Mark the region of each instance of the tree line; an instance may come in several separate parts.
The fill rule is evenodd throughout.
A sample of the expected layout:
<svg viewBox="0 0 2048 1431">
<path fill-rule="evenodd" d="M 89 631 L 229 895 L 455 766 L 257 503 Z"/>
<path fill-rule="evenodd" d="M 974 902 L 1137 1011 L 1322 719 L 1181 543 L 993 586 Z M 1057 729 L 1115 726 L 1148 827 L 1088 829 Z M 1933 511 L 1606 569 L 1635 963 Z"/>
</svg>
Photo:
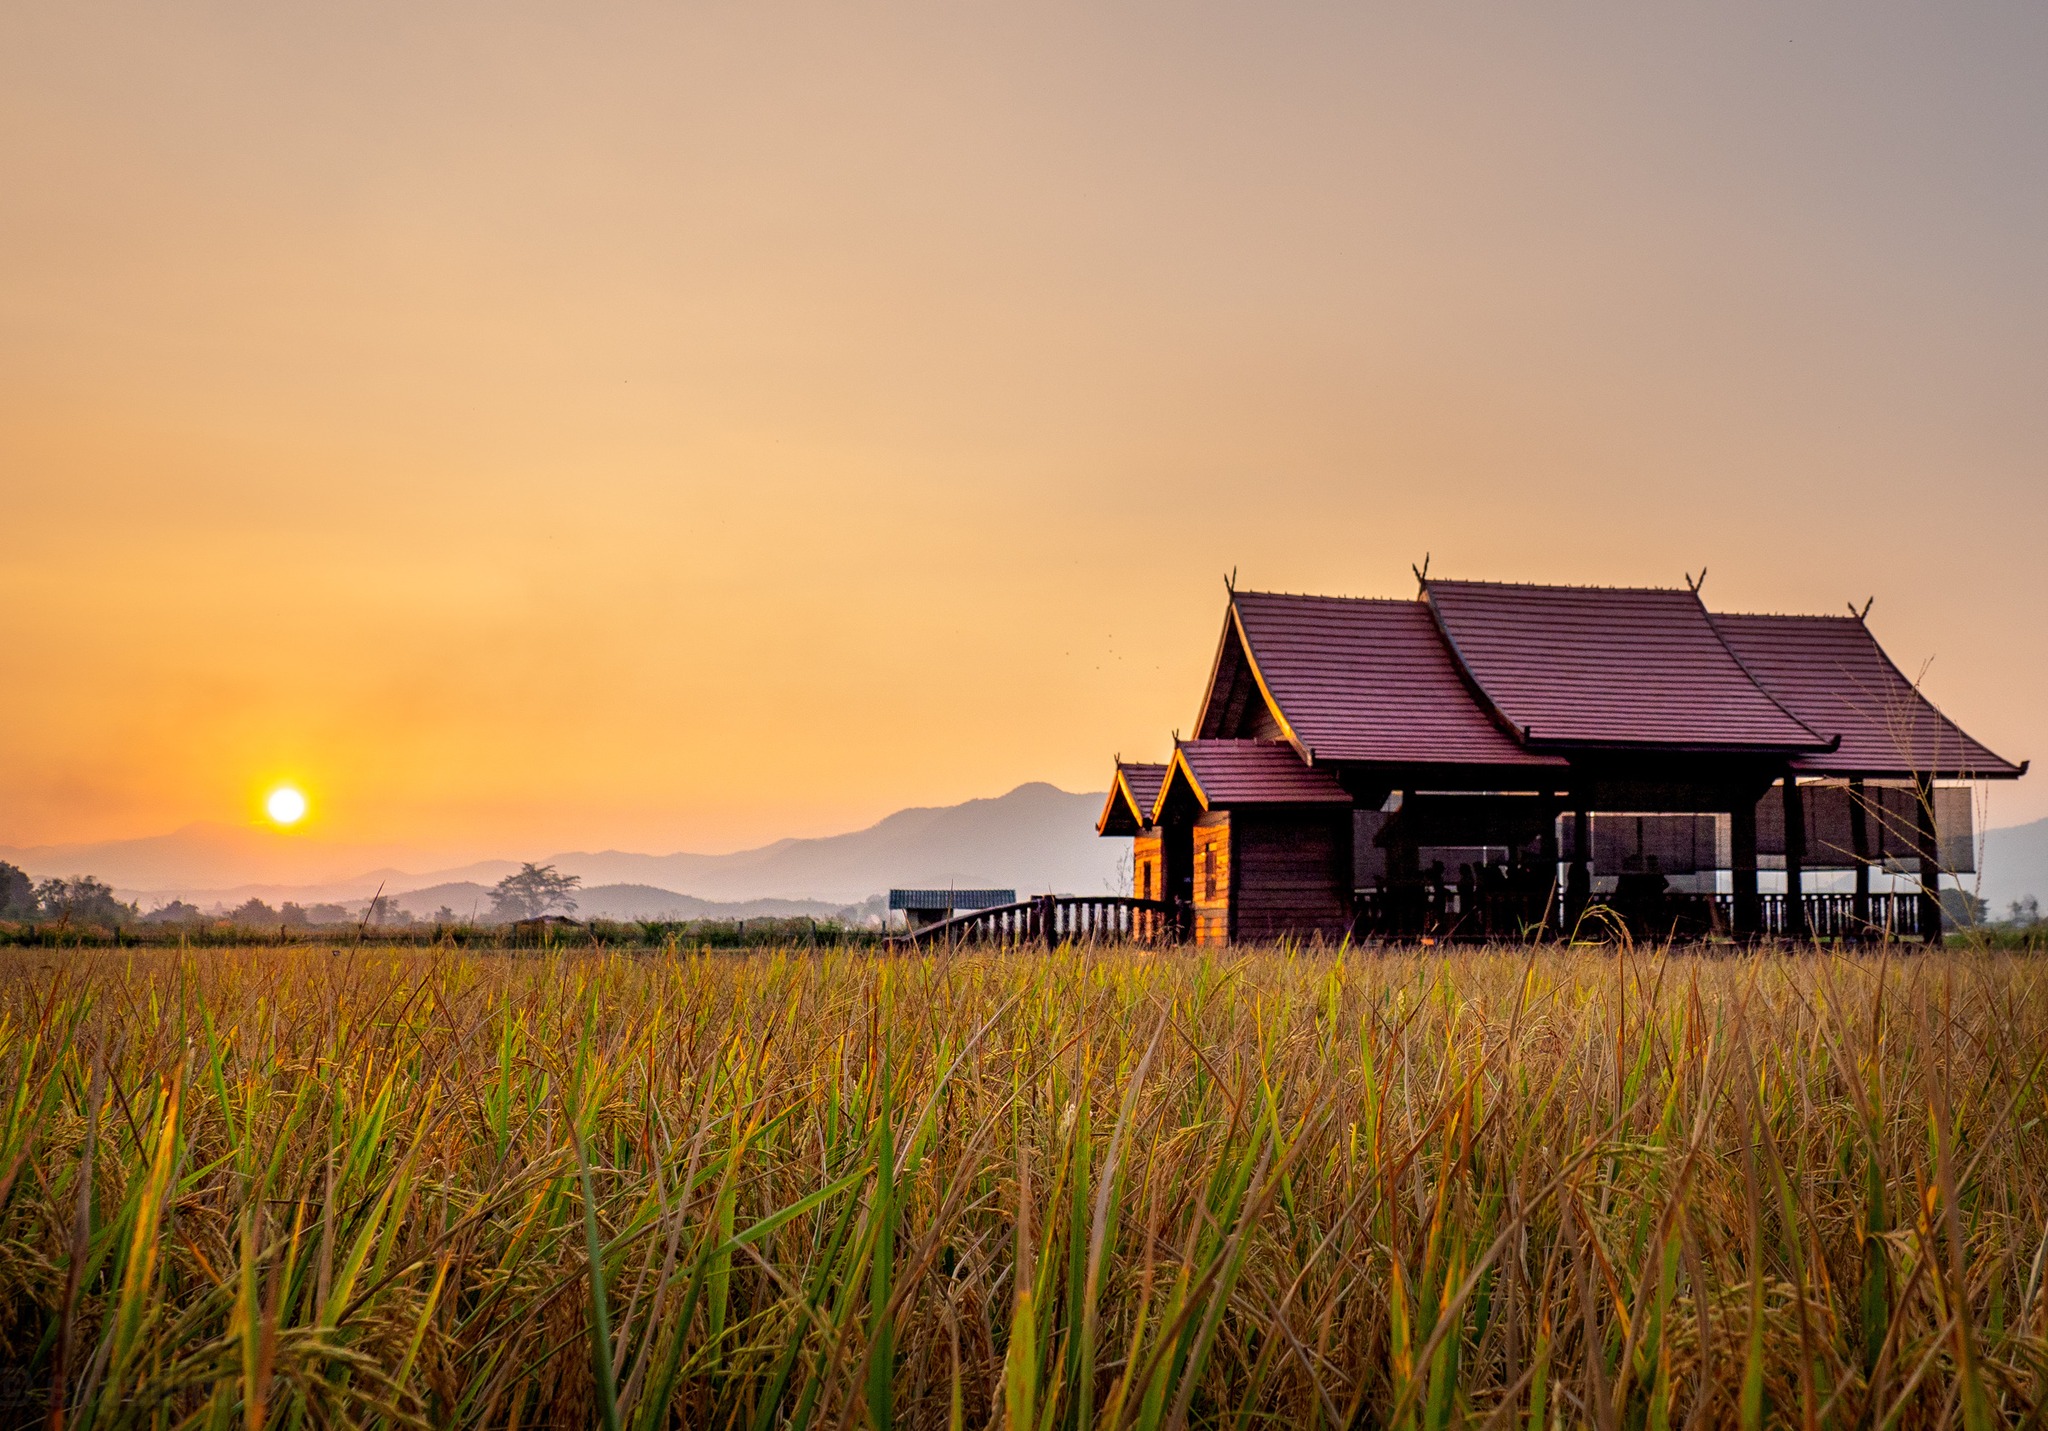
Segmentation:
<svg viewBox="0 0 2048 1431">
<path fill-rule="evenodd" d="M 222 914 L 210 915 L 186 901 L 174 900 L 144 915 L 136 904 L 120 900 L 111 886 L 92 876 L 36 880 L 14 865 L 0 861 L 0 920 L 23 922 L 53 921 L 118 927 L 138 923 L 195 923 L 217 918 L 247 928 L 300 928 L 360 922 L 380 926 L 413 923 L 414 915 L 400 907 L 398 895 L 378 894 L 355 910 L 338 903 L 301 904 L 287 901 L 277 908 L 255 897 Z M 491 922 L 504 923 L 553 915 L 572 916 L 576 911 L 581 877 L 561 874 L 554 865 L 528 863 L 490 889 Z M 432 916 L 437 925 L 464 922 L 456 911 L 444 904 Z"/>
</svg>

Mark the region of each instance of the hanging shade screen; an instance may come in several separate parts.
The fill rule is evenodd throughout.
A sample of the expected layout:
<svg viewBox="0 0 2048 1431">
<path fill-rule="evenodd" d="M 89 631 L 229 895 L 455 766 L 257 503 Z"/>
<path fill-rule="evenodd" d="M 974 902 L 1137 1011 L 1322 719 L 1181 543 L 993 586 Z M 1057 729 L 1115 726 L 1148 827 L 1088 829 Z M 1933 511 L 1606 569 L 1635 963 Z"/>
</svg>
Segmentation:
<svg viewBox="0 0 2048 1431">
<path fill-rule="evenodd" d="M 1800 785 L 1806 826 L 1805 866 L 1812 869 L 1849 868 L 1860 862 L 1881 863 L 1894 871 L 1918 871 L 1919 795 L 1911 785 L 1868 785 L 1863 792 L 1864 837 L 1859 848 L 1854 821 L 1856 798 L 1847 783 Z M 1975 870 L 1974 804 L 1973 791 L 1966 786 L 1939 786 L 1933 792 L 1938 858 L 1944 872 L 1972 874 Z M 1785 851 L 1783 789 L 1774 787 L 1757 805 L 1757 847 L 1760 861 L 1781 868 Z"/>
<path fill-rule="evenodd" d="M 1653 858 L 1659 871 L 1667 875 L 1690 874 L 1718 869 L 1717 822 L 1715 815 L 1621 814 L 1597 813 L 1592 816 L 1591 869 L 1602 875 L 1649 869 Z M 1560 821 L 1560 856 L 1568 861 L 1576 858 L 1573 820 L 1566 818 Z"/>
</svg>

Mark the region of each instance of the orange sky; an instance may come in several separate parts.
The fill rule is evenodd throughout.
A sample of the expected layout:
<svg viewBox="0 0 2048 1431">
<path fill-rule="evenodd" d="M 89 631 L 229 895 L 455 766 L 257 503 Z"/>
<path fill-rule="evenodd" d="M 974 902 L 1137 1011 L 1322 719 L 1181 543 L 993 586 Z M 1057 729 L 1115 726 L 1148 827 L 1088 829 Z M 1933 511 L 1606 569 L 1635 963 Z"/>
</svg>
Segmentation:
<svg viewBox="0 0 2048 1431">
<path fill-rule="evenodd" d="M 1669 584 L 1705 563 L 1716 607 L 1832 611 L 1874 592 L 1878 636 L 1970 730 L 2012 758 L 2048 757 L 2047 408 L 2048 13 L 2034 7 L 1723 7 L 1699 16 L 1553 6 L 1359 15 L 1358 7 L 1356 6 L 11 6 L 0 28 L 0 844 L 110 838 L 254 816 L 269 783 L 296 778 L 314 798 L 311 838 L 402 843 L 456 857 L 584 847 L 725 849 L 1042 780 L 1099 789 L 1111 752 L 1156 755 L 1195 712 L 1231 567 L 1249 587 L 1403 595 L 1425 550 L 1440 575 Z M 1994 824 L 2048 814 L 2041 778 L 1993 792 Z"/>
</svg>

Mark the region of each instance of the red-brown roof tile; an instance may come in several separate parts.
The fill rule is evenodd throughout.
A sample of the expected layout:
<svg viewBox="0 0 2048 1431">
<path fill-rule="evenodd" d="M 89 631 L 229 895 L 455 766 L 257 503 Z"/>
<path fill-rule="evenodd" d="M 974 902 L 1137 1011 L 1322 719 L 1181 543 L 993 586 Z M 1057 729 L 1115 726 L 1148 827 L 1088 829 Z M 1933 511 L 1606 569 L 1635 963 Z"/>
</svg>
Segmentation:
<svg viewBox="0 0 2048 1431">
<path fill-rule="evenodd" d="M 1725 645 L 1696 594 L 1688 590 L 1587 588 L 1434 581 L 1426 586 L 1428 601 L 1456 657 L 1490 704 L 1534 745 L 1661 746 L 1790 752 L 1826 743 L 1762 690 Z"/>
<path fill-rule="evenodd" d="M 1862 621 L 1848 616 L 1755 615 L 1714 614 L 1711 621 L 1757 683 L 1821 737 L 1841 737 L 1837 750 L 1797 757 L 1794 767 L 1814 774 L 1956 778 L 2011 778 L 2022 771 L 1968 736 L 1926 699 L 1891 662 Z"/>
<path fill-rule="evenodd" d="M 1118 761 L 1116 766 L 1104 809 L 1097 823 L 1098 835 L 1132 835 L 1148 825 L 1168 768 L 1165 764 L 1148 764 Z"/>
<path fill-rule="evenodd" d="M 1155 821 L 1176 780 L 1187 780 L 1204 808 L 1275 804 L 1352 804 L 1352 798 L 1328 766 L 1309 766 L 1291 744 L 1283 741 L 1251 740 L 1199 740 L 1179 742 L 1153 811 Z"/>
<path fill-rule="evenodd" d="M 1233 599 L 1234 612 L 1258 674 L 1294 735 L 1317 759 L 1400 764 L 1451 764 L 1562 769 L 1563 759 L 1523 749 L 1493 721 L 1461 679 L 1427 607 L 1419 601 L 1238 592 Z"/>
</svg>

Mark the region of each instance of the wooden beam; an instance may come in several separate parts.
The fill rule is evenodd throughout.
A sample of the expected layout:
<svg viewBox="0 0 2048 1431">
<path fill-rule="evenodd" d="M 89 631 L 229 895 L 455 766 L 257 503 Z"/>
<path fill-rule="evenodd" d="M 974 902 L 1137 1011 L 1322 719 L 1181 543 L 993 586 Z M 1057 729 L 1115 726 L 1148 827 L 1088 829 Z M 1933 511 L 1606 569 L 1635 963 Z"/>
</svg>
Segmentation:
<svg viewBox="0 0 2048 1431">
<path fill-rule="evenodd" d="M 1743 787 L 1731 810 L 1731 870 L 1733 933 L 1738 940 L 1755 940 L 1762 934 L 1762 907 L 1758 891 L 1756 814 L 1753 787 Z"/>
<path fill-rule="evenodd" d="M 1939 851 L 1934 815 L 1934 786 L 1932 776 L 1916 777 L 1915 822 L 1920 884 L 1918 906 L 1919 933 L 1929 944 L 1940 943 L 1942 936 L 1942 914 L 1939 896 Z"/>
<path fill-rule="evenodd" d="M 1545 901 L 1545 922 L 1552 930 L 1563 926 L 1563 913 L 1558 897 L 1557 867 L 1559 862 L 1559 845 L 1556 826 L 1557 812 L 1555 807 L 1556 791 L 1546 790 L 1541 793 L 1544 804 L 1544 818 L 1539 848 L 1539 858 L 1542 862 L 1550 892 Z"/>
<path fill-rule="evenodd" d="M 1574 928 L 1591 901 L 1590 866 L 1591 816 L 1581 799 L 1573 811 L 1574 851 L 1568 874 L 1565 903 L 1565 927 L 1568 931 Z"/>
<path fill-rule="evenodd" d="M 1856 860 L 1852 914 L 1858 938 L 1868 938 L 1871 929 L 1870 889 L 1870 863 L 1872 854 L 1865 801 L 1865 782 L 1860 778 L 1852 778 L 1849 784 L 1850 797 L 1849 812 L 1852 848 Z"/>
<path fill-rule="evenodd" d="M 1785 850 L 1786 891 L 1785 906 L 1785 935 L 1789 940 L 1802 941 L 1809 937 L 1803 902 L 1803 870 L 1805 854 L 1805 827 L 1802 796 L 1796 776 L 1788 771 L 1782 789 Z"/>
</svg>

